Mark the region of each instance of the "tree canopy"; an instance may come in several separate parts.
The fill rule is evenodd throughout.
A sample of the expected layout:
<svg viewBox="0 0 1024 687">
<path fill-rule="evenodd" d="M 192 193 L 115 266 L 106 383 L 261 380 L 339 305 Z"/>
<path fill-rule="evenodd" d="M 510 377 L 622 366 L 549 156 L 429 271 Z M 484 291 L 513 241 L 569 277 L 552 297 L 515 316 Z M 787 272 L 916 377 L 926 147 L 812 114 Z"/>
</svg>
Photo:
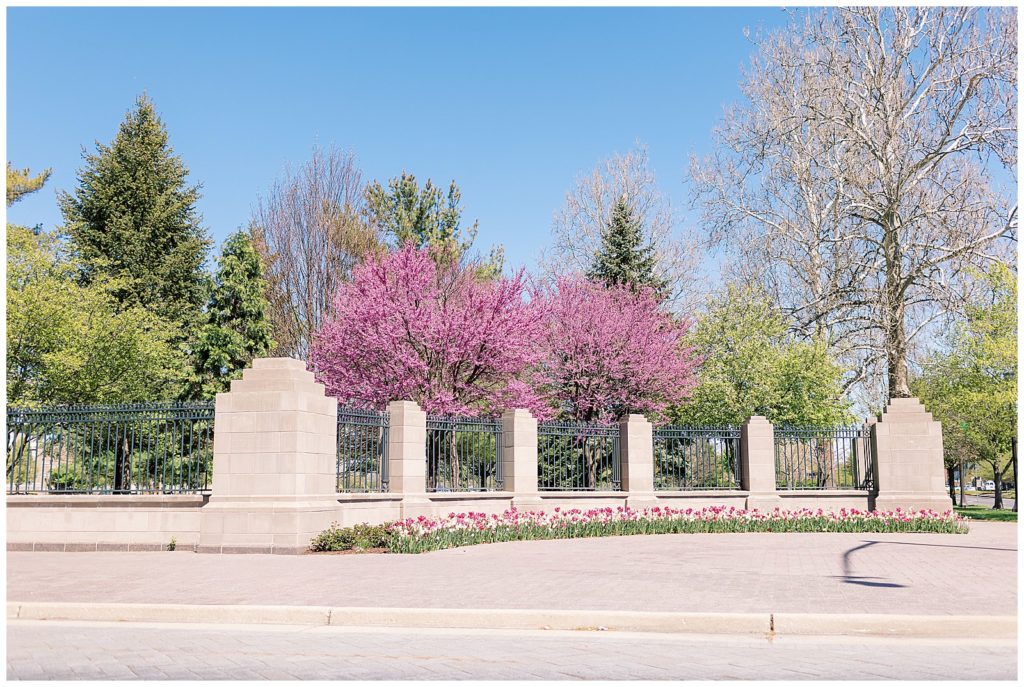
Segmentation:
<svg viewBox="0 0 1024 687">
<path fill-rule="evenodd" d="M 196 398 L 212 398 L 216 393 L 228 391 L 231 380 L 239 378 L 244 368 L 255 358 L 265 355 L 273 345 L 268 317 L 268 304 L 265 294 L 267 287 L 263 274 L 261 259 L 254 247 L 248 233 L 240 231 L 230 235 L 224 244 L 217 262 L 217 270 L 213 278 L 206 310 L 206 321 L 198 335 L 192 356 L 194 372 L 187 386 L 186 396 Z"/>
<path fill-rule="evenodd" d="M 664 296 L 667 288 L 666 281 L 656 274 L 656 256 L 653 244 L 645 242 L 642 225 L 625 195 L 614 204 L 609 224 L 602 235 L 601 246 L 587 275 L 589 279 L 603 283 L 608 286 L 625 285 L 636 291 L 641 288 L 651 288 L 658 296 Z"/>
<path fill-rule="evenodd" d="M 81 266 L 64 254 L 57 236 L 9 225 L 7 239 L 7 376 L 8 404 L 18 405 L 145 402 L 172 398 L 178 393 L 185 362 L 175 347 L 168 343 L 174 332 L 174 326 L 138 305 L 121 306 L 114 295 L 122 285 L 104 276 L 82 285 L 75 278 Z"/>
<path fill-rule="evenodd" d="M 179 326 L 179 340 L 185 340 L 193 326 L 199 322 L 205 295 L 204 261 L 210 244 L 196 208 L 200 187 L 187 184 L 188 170 L 169 144 L 168 133 L 151 100 L 143 94 L 127 114 L 111 144 L 96 143 L 96 153 L 83 152 L 84 166 L 78 172 L 78 187 L 72 192 L 58 195 L 67 233 L 77 254 L 83 284 L 106 279 L 115 301 L 127 308 L 138 305 Z"/>
<path fill-rule="evenodd" d="M 692 188 L 710 239 L 728 247 L 735 276 L 764 286 L 808 339 L 826 335 L 829 346 L 855 374 L 847 381 L 868 390 L 884 389 L 884 398 L 871 397 L 872 405 L 909 394 L 908 373 L 926 339 L 947 327 L 960 314 L 974 284 L 972 272 L 1014 251 L 1018 209 L 1014 195 L 999 182 L 1000 168 L 1015 169 L 1017 129 L 1017 15 L 1012 8 L 952 7 L 837 7 L 794 12 L 788 27 L 755 38 L 756 52 L 742 82 L 743 101 L 730 108 L 714 133 L 714 152 L 691 163 Z"/>
<path fill-rule="evenodd" d="M 346 403 L 381 409 L 391 400 L 410 399 L 419 402 L 428 412 L 475 415 L 491 413 L 522 406 L 543 414 L 545 405 L 539 396 L 522 378 L 540 358 L 536 344 L 543 331 L 543 310 L 524 301 L 525 279 L 522 272 L 510 278 L 479 280 L 470 268 L 458 262 L 436 263 L 426 248 L 418 249 L 409 242 L 396 251 L 368 259 L 354 270 L 352 282 L 341 285 L 336 295 L 333 312 L 315 336 L 311 353 L 311 365 L 330 393 Z"/>
<path fill-rule="evenodd" d="M 47 169 L 38 174 L 33 176 L 28 168 L 20 169 L 13 168 L 10 162 L 7 162 L 6 201 L 8 207 L 27 195 L 39 191 L 50 177 L 52 170 Z"/>
<path fill-rule="evenodd" d="M 956 326 L 948 337 L 946 349 L 935 354 L 925 362 L 919 377 L 913 382 L 913 389 L 937 419 L 943 423 L 948 449 L 966 451 L 990 469 L 993 477 L 1005 475 L 1011 456 L 1011 443 L 1016 435 L 1017 409 L 1017 275 L 1008 265 L 996 263 L 984 274 L 985 292 L 976 296 L 966 309 L 966 318 Z"/>
<path fill-rule="evenodd" d="M 674 410 L 673 420 L 691 426 L 741 424 L 753 415 L 761 415 L 777 425 L 826 426 L 849 423 L 852 419 L 842 388 L 843 369 L 831 358 L 824 342 L 800 341 L 789 335 L 784 317 L 766 294 L 756 288 L 728 285 L 724 292 L 711 299 L 686 341 L 702 359 L 698 380 L 691 399 Z"/>
</svg>

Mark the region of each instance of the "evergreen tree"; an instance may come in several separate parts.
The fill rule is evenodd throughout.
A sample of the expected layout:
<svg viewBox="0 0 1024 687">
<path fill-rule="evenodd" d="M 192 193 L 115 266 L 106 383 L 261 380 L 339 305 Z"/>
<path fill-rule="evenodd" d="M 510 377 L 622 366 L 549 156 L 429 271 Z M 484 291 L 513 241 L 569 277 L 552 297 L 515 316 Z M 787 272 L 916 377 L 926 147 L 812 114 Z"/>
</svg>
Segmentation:
<svg viewBox="0 0 1024 687">
<path fill-rule="evenodd" d="M 231 380 L 239 378 L 243 369 L 255 358 L 266 354 L 273 344 L 268 316 L 269 305 L 265 296 L 266 286 L 261 259 L 247 233 L 240 231 L 233 234 L 225 241 L 213 281 L 207 308 L 207 320 L 197 338 L 193 354 L 194 373 L 184 394 L 190 398 L 212 398 L 216 393 L 227 391 Z"/>
<path fill-rule="evenodd" d="M 472 246 L 477 233 L 478 221 L 467 228 L 461 226 L 461 192 L 453 180 L 446 194 L 429 179 L 421 189 L 414 175 L 403 171 L 401 176 L 390 180 L 387 188 L 375 181 L 368 185 L 365 192 L 367 220 L 398 247 L 410 241 L 416 248 L 428 248 L 433 258 L 438 264 L 460 260 Z M 492 279 L 501 274 L 503 265 L 503 251 L 501 247 L 492 248 L 488 260 L 474 260 L 476 273 L 482 280 Z"/>
<path fill-rule="evenodd" d="M 187 185 L 188 170 L 169 145 L 167 132 L 150 99 L 140 95 L 110 146 L 97 142 L 97 153 L 82 152 L 85 165 L 78 173 L 78 185 L 73 194 L 62 193 L 59 198 L 67 232 L 82 264 L 81 283 L 87 283 L 105 274 L 120 284 L 115 296 L 123 307 L 139 305 L 179 326 L 179 342 L 186 339 L 193 323 L 199 321 L 204 298 L 206 277 L 203 267 L 210 243 L 196 208 L 200 187 Z"/>
<path fill-rule="evenodd" d="M 19 200 L 24 196 L 40 190 L 50 176 L 53 170 L 47 169 L 37 175 L 33 176 L 28 168 L 22 169 L 14 169 L 8 161 L 7 168 L 6 202 L 8 207 Z"/>
<path fill-rule="evenodd" d="M 649 242 L 645 246 L 643 228 L 626 199 L 622 197 L 614 205 L 608 227 L 603 233 L 601 246 L 587 275 L 592 280 L 611 286 L 622 284 L 633 288 L 648 287 L 661 297 L 665 296 L 666 281 L 656 275 L 656 258 L 653 246 Z"/>
</svg>

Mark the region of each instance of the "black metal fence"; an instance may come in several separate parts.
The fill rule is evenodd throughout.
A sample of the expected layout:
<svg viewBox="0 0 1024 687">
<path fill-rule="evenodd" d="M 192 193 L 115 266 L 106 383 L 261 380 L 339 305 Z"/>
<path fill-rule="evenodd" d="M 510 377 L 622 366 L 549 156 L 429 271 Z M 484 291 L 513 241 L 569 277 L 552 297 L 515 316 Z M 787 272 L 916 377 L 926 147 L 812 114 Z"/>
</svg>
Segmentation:
<svg viewBox="0 0 1024 687">
<path fill-rule="evenodd" d="M 567 422 L 547 422 L 538 424 L 538 490 L 582 491 L 621 490 L 620 446 L 618 425 L 603 425 Z"/>
<path fill-rule="evenodd" d="M 777 489 L 784 490 L 825 489 L 869 489 L 873 486 L 874 464 L 869 428 L 863 426 L 845 427 L 776 427 L 775 432 L 775 460 Z"/>
<path fill-rule="evenodd" d="M 214 406 L 212 402 L 194 403 L 162 403 L 55 407 L 36 409 L 7 408 L 7 493 L 14 494 L 42 492 L 55 493 L 198 493 L 209 489 L 213 458 Z"/>
<path fill-rule="evenodd" d="M 653 435 L 654 470 L 654 484 L 656 490 L 704 490 L 739 489 L 741 484 L 740 463 L 740 427 L 703 427 L 663 426 L 654 428 Z"/>
<path fill-rule="evenodd" d="M 337 491 L 342 492 L 388 492 L 388 463 L 389 413 L 339 407 L 337 422 Z"/>
<path fill-rule="evenodd" d="M 502 429 L 500 420 L 495 419 L 440 416 L 428 416 L 426 423 L 426 491 L 435 492 L 462 491 L 486 491 L 501 490 L 503 486 L 501 461 L 502 455 Z"/>
</svg>

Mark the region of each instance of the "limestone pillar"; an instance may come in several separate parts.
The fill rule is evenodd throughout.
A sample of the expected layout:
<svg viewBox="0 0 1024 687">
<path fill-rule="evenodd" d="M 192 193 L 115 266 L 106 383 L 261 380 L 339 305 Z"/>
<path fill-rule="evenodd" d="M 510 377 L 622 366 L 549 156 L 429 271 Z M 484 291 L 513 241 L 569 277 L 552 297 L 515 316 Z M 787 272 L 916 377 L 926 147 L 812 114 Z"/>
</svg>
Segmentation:
<svg viewBox="0 0 1024 687">
<path fill-rule="evenodd" d="M 538 488 L 537 421 L 528 410 L 522 409 L 506 410 L 501 416 L 502 432 L 502 490 L 514 493 L 512 505 L 519 510 L 541 510 Z"/>
<path fill-rule="evenodd" d="M 336 477 L 337 401 L 325 395 L 323 385 L 316 383 L 302 361 L 289 358 L 254 359 L 252 368 L 244 371 L 242 379 L 233 381 L 229 392 L 216 395 L 212 498 L 200 511 L 199 552 L 276 553 L 301 553 L 308 548 L 309 540 L 337 518 Z"/>
<path fill-rule="evenodd" d="M 898 507 L 904 510 L 932 509 L 941 513 L 951 509 L 950 499 L 944 488 L 943 444 L 941 423 L 933 419 L 917 398 L 898 398 L 891 400 L 885 412 L 872 425 L 872 443 L 875 460 L 876 492 L 873 509 L 887 511 Z"/>
<path fill-rule="evenodd" d="M 639 510 L 657 505 L 654 489 L 653 429 L 651 424 L 643 415 L 632 414 L 622 417 L 619 424 L 620 434 L 620 458 L 622 491 L 628 492 L 627 505 L 631 508 Z"/>
<path fill-rule="evenodd" d="M 776 490 L 776 479 L 774 433 L 773 425 L 763 416 L 753 416 L 741 426 L 741 486 L 748 494 L 746 506 L 748 510 L 771 511 L 782 506 L 782 501 Z"/>
<path fill-rule="evenodd" d="M 413 517 L 430 514 L 429 502 L 426 496 L 426 414 L 414 401 L 393 401 L 388 406 L 389 416 L 389 492 L 402 495 L 401 509 L 402 517 Z"/>
</svg>

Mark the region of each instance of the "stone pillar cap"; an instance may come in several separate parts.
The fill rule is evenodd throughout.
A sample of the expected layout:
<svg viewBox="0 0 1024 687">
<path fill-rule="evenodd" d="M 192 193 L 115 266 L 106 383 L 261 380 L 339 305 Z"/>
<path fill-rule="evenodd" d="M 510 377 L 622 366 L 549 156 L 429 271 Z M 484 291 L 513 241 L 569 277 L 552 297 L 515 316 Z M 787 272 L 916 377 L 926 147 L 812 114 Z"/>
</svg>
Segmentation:
<svg viewBox="0 0 1024 687">
<path fill-rule="evenodd" d="M 304 361 L 289 357 L 276 357 L 272 358 L 257 358 L 252 361 L 252 369 L 288 369 L 306 371 L 306 365 Z"/>
</svg>

